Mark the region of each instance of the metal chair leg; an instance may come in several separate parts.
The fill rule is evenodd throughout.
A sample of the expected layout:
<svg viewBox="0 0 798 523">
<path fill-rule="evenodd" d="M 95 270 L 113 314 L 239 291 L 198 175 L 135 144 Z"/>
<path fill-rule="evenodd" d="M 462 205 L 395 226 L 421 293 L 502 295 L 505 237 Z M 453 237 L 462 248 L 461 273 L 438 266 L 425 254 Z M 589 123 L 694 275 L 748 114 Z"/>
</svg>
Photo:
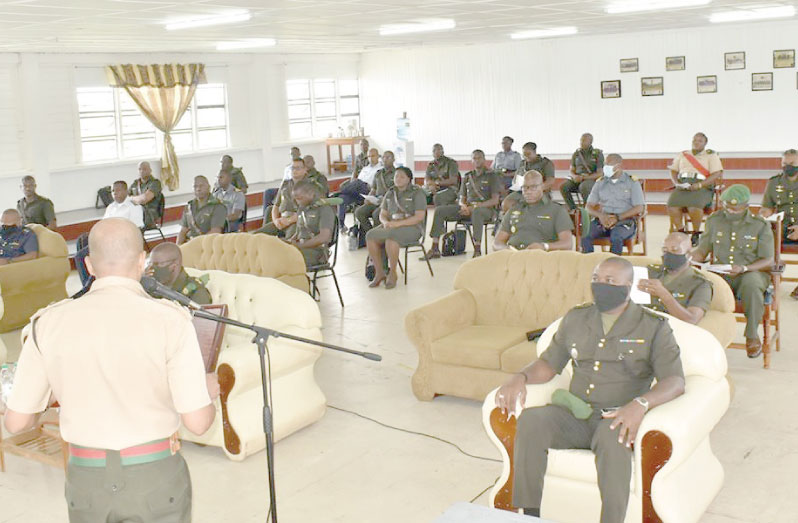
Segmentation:
<svg viewBox="0 0 798 523">
<path fill-rule="evenodd" d="M 408 269 L 408 270 L 403 270 L 404 274 L 404 285 L 407 286 L 409 268 L 408 261 L 408 250 L 409 250 L 406 246 L 405 251 L 405 265 Z M 424 256 L 426 259 L 426 253 L 424 250 Z M 422 246 L 422 251 L 424 248 L 422 244 Z M 429 263 L 428 259 L 426 263 Z"/>
<path fill-rule="evenodd" d="M 339 285 L 336 274 L 335 273 L 334 268 L 331 268 L 330 270 L 335 284 L 341 306 L 344 307 L 344 303 Z"/>
<path fill-rule="evenodd" d="M 426 263 L 428 266 L 429 271 L 432 277 L 434 277 L 434 275 L 432 267 L 429 258 L 427 257 L 427 253 L 425 248 L 422 244 L 422 248 Z"/>
</svg>

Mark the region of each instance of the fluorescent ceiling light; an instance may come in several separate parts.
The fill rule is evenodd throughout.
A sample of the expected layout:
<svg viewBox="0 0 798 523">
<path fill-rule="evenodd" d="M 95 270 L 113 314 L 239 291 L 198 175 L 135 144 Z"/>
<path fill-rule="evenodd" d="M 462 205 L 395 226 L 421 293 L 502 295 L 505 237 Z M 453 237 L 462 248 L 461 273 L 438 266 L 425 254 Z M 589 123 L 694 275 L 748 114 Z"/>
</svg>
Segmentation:
<svg viewBox="0 0 798 523">
<path fill-rule="evenodd" d="M 524 31 L 513 33 L 509 36 L 513 39 L 546 38 L 559 36 L 572 35 L 578 32 L 578 27 L 568 26 L 566 27 L 562 27 L 546 29 Z"/>
<path fill-rule="evenodd" d="M 720 12 L 712 14 L 709 19 L 711 23 L 718 23 L 742 21 L 749 21 L 766 19 L 791 17 L 795 15 L 796 11 L 795 6 L 780 6 L 778 7 L 769 7 L 742 9 Z"/>
<path fill-rule="evenodd" d="M 215 49 L 221 51 L 230 50 L 234 50 L 258 48 L 276 46 L 276 40 L 272 38 L 254 38 L 252 39 L 248 39 L 236 41 L 228 41 L 218 42 Z"/>
<path fill-rule="evenodd" d="M 671 9 L 675 8 L 699 6 L 709 4 L 712 0 L 627 0 L 612 3 L 607 6 L 605 10 L 608 14 L 616 14 L 636 12 Z"/>
<path fill-rule="evenodd" d="M 456 22 L 452 19 L 443 19 L 439 20 L 434 20 L 411 23 L 382 25 L 379 29 L 379 35 L 384 36 L 433 31 L 452 29 L 456 27 Z"/>
<path fill-rule="evenodd" d="M 247 21 L 251 19 L 251 13 L 245 10 L 243 11 L 238 11 L 223 15 L 208 16 L 190 19 L 186 19 L 167 23 L 165 26 L 166 30 L 176 30 L 227 24 Z"/>
</svg>

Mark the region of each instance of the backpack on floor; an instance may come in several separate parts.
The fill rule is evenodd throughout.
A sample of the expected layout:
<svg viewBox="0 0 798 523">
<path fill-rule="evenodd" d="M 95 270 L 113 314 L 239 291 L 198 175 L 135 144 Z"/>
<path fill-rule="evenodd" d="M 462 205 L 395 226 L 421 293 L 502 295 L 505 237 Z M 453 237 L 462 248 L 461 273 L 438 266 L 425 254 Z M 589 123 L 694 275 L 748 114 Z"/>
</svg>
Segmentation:
<svg viewBox="0 0 798 523">
<path fill-rule="evenodd" d="M 359 225 L 355 225 L 349 229 L 348 236 L 348 248 L 351 252 L 357 250 L 366 246 L 366 233 Z"/>
<path fill-rule="evenodd" d="M 465 253 L 466 245 L 466 231 L 462 229 L 455 229 L 444 234 L 441 243 L 441 254 L 444 256 L 450 256 L 459 255 Z"/>
</svg>

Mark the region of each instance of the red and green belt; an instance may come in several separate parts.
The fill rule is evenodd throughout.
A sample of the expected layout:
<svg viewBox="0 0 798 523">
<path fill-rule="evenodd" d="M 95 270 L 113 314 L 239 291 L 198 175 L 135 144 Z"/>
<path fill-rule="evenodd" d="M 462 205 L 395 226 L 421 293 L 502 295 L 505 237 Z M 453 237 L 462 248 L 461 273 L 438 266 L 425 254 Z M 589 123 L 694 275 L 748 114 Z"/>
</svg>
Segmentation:
<svg viewBox="0 0 798 523">
<path fill-rule="evenodd" d="M 174 455 L 170 438 L 163 438 L 139 445 L 119 450 L 121 465 L 126 466 L 149 463 L 164 459 Z M 80 446 L 69 443 L 69 464 L 85 467 L 106 467 L 106 450 Z"/>
</svg>

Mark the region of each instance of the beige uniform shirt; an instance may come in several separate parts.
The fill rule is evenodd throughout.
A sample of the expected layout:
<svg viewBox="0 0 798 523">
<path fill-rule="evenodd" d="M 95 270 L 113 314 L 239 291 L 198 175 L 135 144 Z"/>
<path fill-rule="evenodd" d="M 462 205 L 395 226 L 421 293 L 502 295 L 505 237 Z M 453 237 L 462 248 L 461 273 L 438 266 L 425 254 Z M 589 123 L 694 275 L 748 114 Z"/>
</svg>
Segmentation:
<svg viewBox="0 0 798 523">
<path fill-rule="evenodd" d="M 685 152 L 692 155 L 691 151 L 685 151 L 678 154 L 672 163 L 668 168 L 673 171 L 679 173 L 679 182 L 693 183 L 707 179 L 702 176 L 696 176 L 699 172 L 685 156 Z M 710 149 L 705 149 L 694 156 L 699 163 L 708 170 L 710 174 L 724 170 L 718 154 Z"/>
<path fill-rule="evenodd" d="M 106 277 L 96 280 L 87 294 L 75 300 L 65 300 L 39 312 L 34 325 L 36 335 L 29 335 L 23 346 L 8 407 L 20 413 L 35 413 L 44 410 L 52 393 L 61 405 L 60 419 L 62 436 L 65 441 L 82 446 L 117 450 L 168 437 L 176 431 L 180 423 L 179 413 L 188 413 L 210 405 L 203 362 L 195 331 L 189 313 L 169 301 L 150 298 L 136 280 L 119 277 Z M 140 327 L 131 335 L 131 325 Z"/>
</svg>

